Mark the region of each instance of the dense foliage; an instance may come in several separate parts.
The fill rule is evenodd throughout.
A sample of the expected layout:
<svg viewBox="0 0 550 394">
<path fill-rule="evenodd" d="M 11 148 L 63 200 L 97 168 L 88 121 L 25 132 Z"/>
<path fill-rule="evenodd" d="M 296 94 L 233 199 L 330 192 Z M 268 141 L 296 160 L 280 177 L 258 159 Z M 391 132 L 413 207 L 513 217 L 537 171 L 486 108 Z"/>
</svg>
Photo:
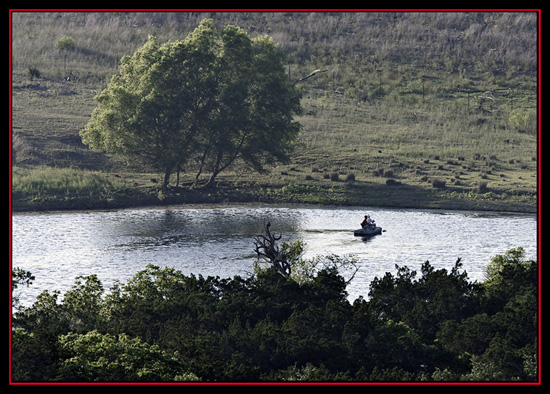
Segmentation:
<svg viewBox="0 0 550 394">
<path fill-rule="evenodd" d="M 300 93 L 288 79 L 285 70 L 286 56 L 266 35 L 252 40 L 243 29 L 229 25 L 218 31 L 211 19 L 206 19 L 184 40 L 159 44 L 157 37 L 152 37 L 132 56 L 124 56 L 121 61 L 120 74 L 114 76 L 105 90 L 96 98 L 98 105 L 81 134 L 83 142 L 92 148 L 121 154 L 131 162 L 144 162 L 164 173 L 163 187 L 167 186 L 171 173 L 184 167 L 197 168 L 197 177 L 207 168 L 212 175 L 207 185 L 211 185 L 217 175 L 238 160 L 261 173 L 266 163 L 289 160 L 288 154 L 298 134 L 299 124 L 293 120 L 293 115 L 301 113 Z"/>
<path fill-rule="evenodd" d="M 258 381 L 401 381 L 455 381 L 536 380 L 538 343 L 537 262 L 523 260 L 523 249 L 517 248 L 493 258 L 484 283 L 470 283 L 458 260 L 451 270 L 436 269 L 427 261 L 419 274 L 405 267 L 397 267 L 396 275 L 388 273 L 372 282 L 368 300 L 361 298 L 348 303 L 345 280 L 333 265 L 327 264 L 299 282 L 283 276 L 270 266 L 259 269 L 249 278 L 222 279 L 218 277 L 187 276 L 174 269 L 150 265 L 124 284 L 119 283 L 107 293 L 95 275 L 79 278 L 61 301 L 58 292 L 43 292 L 30 308 L 20 308 L 14 315 L 12 333 L 12 380 L 17 381 Z M 13 278 L 23 284 L 30 276 L 19 270 Z"/>
</svg>

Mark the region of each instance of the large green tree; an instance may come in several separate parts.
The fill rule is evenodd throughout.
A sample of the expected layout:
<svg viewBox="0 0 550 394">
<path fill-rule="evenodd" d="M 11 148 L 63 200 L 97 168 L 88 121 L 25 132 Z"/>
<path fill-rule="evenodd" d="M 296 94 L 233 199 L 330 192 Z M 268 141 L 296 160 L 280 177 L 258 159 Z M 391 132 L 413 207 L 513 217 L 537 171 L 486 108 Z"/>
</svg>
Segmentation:
<svg viewBox="0 0 550 394">
<path fill-rule="evenodd" d="M 85 128 L 81 131 L 82 141 L 93 149 L 120 154 L 130 162 L 146 163 L 164 173 L 163 188 L 168 185 L 170 175 L 175 169 L 184 168 L 196 171 L 197 179 L 203 171 L 208 171 L 211 175 L 206 185 L 212 185 L 218 174 L 236 163 L 247 165 L 257 171 L 265 171 L 265 164 L 288 161 L 290 151 L 301 127 L 292 117 L 301 112 L 299 91 L 285 74 L 286 55 L 266 36 L 253 39 L 242 29 L 229 25 L 218 31 L 212 20 L 206 19 L 183 40 L 161 44 L 153 37 L 131 57 L 127 56 L 122 59 L 119 74 L 114 76 L 105 90 L 96 97 L 98 104 Z"/>
</svg>

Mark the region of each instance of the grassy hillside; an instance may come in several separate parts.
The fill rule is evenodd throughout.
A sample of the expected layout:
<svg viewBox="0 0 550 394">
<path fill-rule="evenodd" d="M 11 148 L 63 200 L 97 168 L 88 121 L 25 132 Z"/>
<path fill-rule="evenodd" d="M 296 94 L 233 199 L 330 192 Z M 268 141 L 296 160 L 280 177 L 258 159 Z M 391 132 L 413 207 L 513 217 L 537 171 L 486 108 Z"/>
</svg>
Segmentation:
<svg viewBox="0 0 550 394">
<path fill-rule="evenodd" d="M 13 178 L 31 179 L 48 167 L 71 167 L 71 171 L 92 170 L 105 178 L 101 185 L 113 185 L 111 195 L 148 202 L 159 198 L 168 202 L 238 200 L 311 202 L 391 206 L 496 209 L 534 211 L 536 207 L 537 135 L 537 13 L 274 13 L 12 13 L 12 159 L 17 168 Z M 265 177 L 237 168 L 221 177 L 220 188 L 215 193 L 177 188 L 169 196 L 157 194 L 157 175 L 146 168 L 131 168 L 115 157 L 90 151 L 80 142 L 79 131 L 87 122 L 95 105 L 93 97 L 106 87 L 122 56 L 131 54 L 153 34 L 161 41 L 183 39 L 205 17 L 213 18 L 218 25 L 237 24 L 254 36 L 268 33 L 289 56 L 288 76 L 295 80 L 318 68 L 330 70 L 300 83 L 304 93 L 301 140 L 290 165 L 277 167 Z M 14 196 L 14 205 L 22 208 L 39 207 L 43 199 L 25 185 L 18 184 L 25 192 Z M 78 198 L 83 193 L 68 188 L 53 195 Z M 190 183 L 192 175 L 182 174 L 183 185 Z"/>
</svg>

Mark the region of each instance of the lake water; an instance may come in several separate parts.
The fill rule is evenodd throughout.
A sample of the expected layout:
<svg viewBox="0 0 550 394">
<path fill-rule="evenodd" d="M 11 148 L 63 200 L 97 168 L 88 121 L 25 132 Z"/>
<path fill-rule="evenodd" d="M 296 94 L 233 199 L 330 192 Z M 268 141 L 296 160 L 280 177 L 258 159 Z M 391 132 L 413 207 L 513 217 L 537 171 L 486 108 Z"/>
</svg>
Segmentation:
<svg viewBox="0 0 550 394">
<path fill-rule="evenodd" d="M 359 271 L 347 289 L 352 300 L 362 295 L 366 298 L 371 280 L 388 272 L 395 274 L 395 264 L 417 270 L 427 259 L 436 269 L 445 268 L 450 270 L 459 256 L 471 280 L 484 281 L 486 267 L 492 257 L 516 246 L 525 247 L 527 259 L 537 259 L 537 222 L 536 215 L 480 212 L 368 208 L 363 207 L 267 206 L 244 205 L 184 208 L 180 206 L 100 211 L 59 212 L 16 214 L 12 218 L 12 265 L 32 272 L 36 278 L 32 287 L 19 289 L 21 304 L 30 305 L 43 290 L 60 290 L 62 294 L 73 286 L 76 276 L 97 274 L 107 290 L 117 279 L 124 282 L 148 264 L 173 267 L 187 274 L 227 277 L 237 275 L 246 276 L 252 272 L 255 258 L 253 236 L 262 232 L 266 222 L 270 220 L 272 232 L 284 234 L 282 240 L 304 239 L 307 246 L 306 258 L 322 254 L 355 255 L 359 261 Z M 367 240 L 353 236 L 352 230 L 357 229 L 366 212 L 386 231 Z"/>
</svg>

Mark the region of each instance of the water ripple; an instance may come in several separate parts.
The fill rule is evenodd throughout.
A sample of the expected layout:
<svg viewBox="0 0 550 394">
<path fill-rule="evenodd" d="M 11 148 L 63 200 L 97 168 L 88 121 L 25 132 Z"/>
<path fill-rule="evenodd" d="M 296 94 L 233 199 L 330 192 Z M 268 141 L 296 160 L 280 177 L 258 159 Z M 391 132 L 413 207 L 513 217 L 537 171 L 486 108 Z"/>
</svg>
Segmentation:
<svg viewBox="0 0 550 394">
<path fill-rule="evenodd" d="M 357 255 L 361 269 L 348 289 L 351 298 L 367 295 L 370 282 L 388 272 L 395 273 L 395 263 L 417 269 L 428 259 L 436 268 L 451 268 L 458 257 L 462 258 L 465 269 L 472 280 L 482 280 L 491 257 L 514 247 L 524 246 L 528 258 L 535 259 L 537 251 L 537 223 L 535 215 L 425 210 L 386 209 L 358 207 L 263 206 L 222 206 L 186 209 L 181 207 L 31 214 L 17 214 L 13 216 L 12 254 L 13 265 L 31 271 L 37 279 L 30 288 L 22 289 L 21 301 L 28 306 L 42 290 L 59 290 L 63 293 L 73 285 L 76 276 L 96 274 L 108 289 L 116 280 L 125 281 L 150 263 L 163 267 L 171 266 L 185 273 L 229 277 L 249 274 L 252 270 L 253 254 L 253 236 L 261 232 L 265 224 L 270 220 L 272 231 L 283 234 L 283 240 L 304 239 L 307 245 L 306 258 L 321 254 Z M 364 213 L 369 213 L 387 232 L 367 240 L 352 236 L 352 230 L 358 227 Z"/>
</svg>

